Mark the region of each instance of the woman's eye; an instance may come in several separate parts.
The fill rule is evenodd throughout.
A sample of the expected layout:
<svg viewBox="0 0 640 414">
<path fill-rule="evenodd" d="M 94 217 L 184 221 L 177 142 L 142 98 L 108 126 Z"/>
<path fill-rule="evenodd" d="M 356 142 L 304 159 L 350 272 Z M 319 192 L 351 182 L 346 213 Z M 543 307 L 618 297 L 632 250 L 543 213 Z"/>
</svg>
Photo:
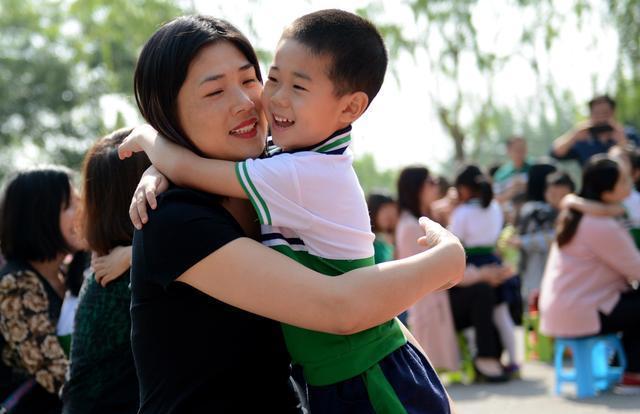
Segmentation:
<svg viewBox="0 0 640 414">
<path fill-rule="evenodd" d="M 216 96 L 222 94 L 223 90 L 217 90 L 215 91 L 214 91 L 205 95 L 205 97 Z"/>
<path fill-rule="evenodd" d="M 242 84 L 246 85 L 251 84 L 257 82 L 257 79 L 253 78 L 249 79 L 246 80 L 242 82 L 244 83 Z"/>
</svg>

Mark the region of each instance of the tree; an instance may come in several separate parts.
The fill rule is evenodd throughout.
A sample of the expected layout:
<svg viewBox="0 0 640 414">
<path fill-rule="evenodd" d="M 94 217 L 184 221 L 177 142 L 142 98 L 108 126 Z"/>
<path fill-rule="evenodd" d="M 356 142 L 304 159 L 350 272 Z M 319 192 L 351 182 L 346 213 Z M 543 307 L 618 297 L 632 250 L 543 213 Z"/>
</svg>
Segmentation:
<svg viewBox="0 0 640 414">
<path fill-rule="evenodd" d="M 26 148 L 40 148 L 48 155 L 49 161 L 77 167 L 85 150 L 95 138 L 107 132 L 103 119 L 101 100 L 105 95 L 115 95 L 132 105 L 132 76 L 138 50 L 161 23 L 182 13 L 181 9 L 168 0 L 73 0 L 4 0 L 0 6 L 0 93 L 3 98 L 0 102 L 0 145 L 4 158 L 1 169 L 13 168 L 13 159 L 6 159 Z"/>
<path fill-rule="evenodd" d="M 354 168 L 359 180 L 365 194 L 369 194 L 373 192 L 381 192 L 384 194 L 394 194 L 396 191 L 396 182 L 398 175 L 398 171 L 392 170 L 379 170 L 374 158 L 372 154 L 368 153 L 364 154 L 354 161 Z"/>
</svg>

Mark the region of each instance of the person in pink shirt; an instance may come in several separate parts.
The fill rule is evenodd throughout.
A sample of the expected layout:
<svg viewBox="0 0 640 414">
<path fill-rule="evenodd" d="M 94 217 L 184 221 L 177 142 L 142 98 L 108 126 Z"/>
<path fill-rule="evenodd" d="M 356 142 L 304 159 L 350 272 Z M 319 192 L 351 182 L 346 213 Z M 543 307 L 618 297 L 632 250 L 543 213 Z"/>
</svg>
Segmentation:
<svg viewBox="0 0 640 414">
<path fill-rule="evenodd" d="M 573 209 L 562 211 L 559 219 L 557 237 L 551 248 L 542 283 L 540 296 L 541 330 L 544 334 L 557 337 L 577 337 L 616 332 L 622 333 L 622 340 L 628 362 L 628 366 L 621 383 L 621 389 L 640 393 L 640 291 L 633 289 L 632 282 L 640 279 L 640 253 L 636 248 L 628 231 L 621 222 L 612 217 L 589 215 L 584 215 Z M 631 179 L 626 167 L 607 155 L 596 155 L 587 162 L 583 171 L 583 186 L 580 196 L 585 199 L 609 205 L 621 203 L 631 192 Z"/>
</svg>

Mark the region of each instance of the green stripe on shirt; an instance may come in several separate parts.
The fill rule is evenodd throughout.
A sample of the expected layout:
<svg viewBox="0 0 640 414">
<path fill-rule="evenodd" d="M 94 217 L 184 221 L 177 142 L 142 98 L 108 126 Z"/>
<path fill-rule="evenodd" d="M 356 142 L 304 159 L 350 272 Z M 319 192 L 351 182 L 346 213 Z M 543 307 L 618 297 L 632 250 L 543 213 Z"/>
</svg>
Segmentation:
<svg viewBox="0 0 640 414">
<path fill-rule="evenodd" d="M 242 187 L 252 204 L 257 214 L 261 224 L 271 225 L 271 217 L 269 211 L 265 202 L 260 195 L 255 186 L 252 182 L 248 173 L 246 165 L 246 162 L 240 162 L 235 164 L 236 175 Z"/>
</svg>

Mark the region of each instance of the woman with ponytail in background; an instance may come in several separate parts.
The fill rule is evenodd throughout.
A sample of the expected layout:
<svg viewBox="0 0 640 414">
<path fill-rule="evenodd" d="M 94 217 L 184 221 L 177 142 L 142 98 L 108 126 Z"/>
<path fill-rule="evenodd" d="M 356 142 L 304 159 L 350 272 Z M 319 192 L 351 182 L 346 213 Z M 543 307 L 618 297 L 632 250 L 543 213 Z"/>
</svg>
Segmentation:
<svg viewBox="0 0 640 414">
<path fill-rule="evenodd" d="M 541 324 L 540 329 L 545 335 L 561 337 L 577 337 L 608 333 L 622 333 L 622 342 L 629 363 L 618 390 L 625 393 L 640 393 L 640 292 L 632 287 L 632 282 L 640 280 L 640 254 L 623 222 L 612 217 L 583 214 L 574 209 L 561 211 L 555 242 L 551 248 L 542 283 L 540 299 Z M 632 182 L 626 166 L 605 155 L 596 155 L 589 160 L 584 168 L 580 195 L 583 199 L 600 204 L 604 207 L 622 203 L 630 194 Z"/>
<path fill-rule="evenodd" d="M 483 308 L 485 315 L 475 315 L 480 321 L 475 323 L 478 348 L 478 357 L 476 361 L 476 368 L 482 378 L 496 382 L 507 380 L 506 373 L 499 364 L 500 348 L 490 332 L 497 327 L 503 346 L 508 350 L 509 362 L 506 371 L 516 370 L 514 325 L 508 310 L 506 288 L 503 283 L 513 272 L 501 266 L 501 261 L 495 254 L 496 244 L 503 226 L 503 213 L 498 203 L 493 200 L 493 193 L 490 181 L 476 165 L 469 165 L 462 168 L 455 180 L 455 186 L 458 194 L 459 204 L 451 214 L 449 229 L 461 240 L 467 253 L 467 266 L 473 266 L 482 274 L 481 270 L 493 270 L 489 277 L 476 284 L 476 289 L 484 285 L 484 291 L 492 285 L 494 293 L 491 309 L 487 310 L 486 303 Z M 451 288 L 450 296 L 456 327 L 462 315 L 468 315 L 467 308 L 469 302 L 476 294 L 463 287 Z M 483 298 L 491 297 L 484 293 Z M 467 280 L 469 272 L 464 276 Z M 459 285 L 464 285 L 465 280 Z"/>
</svg>

